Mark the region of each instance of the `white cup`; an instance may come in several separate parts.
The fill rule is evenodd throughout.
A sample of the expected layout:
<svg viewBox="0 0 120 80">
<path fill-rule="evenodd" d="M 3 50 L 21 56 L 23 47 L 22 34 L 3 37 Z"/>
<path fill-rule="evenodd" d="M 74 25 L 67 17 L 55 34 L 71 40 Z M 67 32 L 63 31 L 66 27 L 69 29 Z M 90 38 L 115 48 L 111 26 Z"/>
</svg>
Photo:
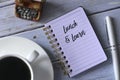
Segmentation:
<svg viewBox="0 0 120 80">
<path fill-rule="evenodd" d="M 9 54 L 0 56 L 0 77 L 1 75 L 0 80 L 33 80 L 34 78 L 34 73 L 31 65 L 34 61 L 35 60 L 36 60 L 39 55 L 39 53 L 35 51 L 28 56 L 26 57 L 28 58 L 25 58 L 19 55 L 13 54 Z"/>
</svg>

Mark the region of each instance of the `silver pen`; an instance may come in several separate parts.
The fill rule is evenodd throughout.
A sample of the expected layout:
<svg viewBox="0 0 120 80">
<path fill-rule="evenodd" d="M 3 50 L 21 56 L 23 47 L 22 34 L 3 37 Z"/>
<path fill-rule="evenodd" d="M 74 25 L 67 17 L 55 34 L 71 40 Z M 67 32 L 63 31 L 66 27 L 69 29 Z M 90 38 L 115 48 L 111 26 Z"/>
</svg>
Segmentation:
<svg viewBox="0 0 120 80">
<path fill-rule="evenodd" d="M 115 80 L 120 80 L 120 73 L 119 60 L 118 53 L 119 55 L 118 51 L 117 47 L 118 49 L 116 41 L 115 31 L 114 28 L 116 27 L 113 26 L 111 18 L 108 16 L 105 18 L 107 27 L 107 32 L 109 40 L 109 42 L 111 50 L 112 57 L 113 63 L 114 72 Z"/>
</svg>

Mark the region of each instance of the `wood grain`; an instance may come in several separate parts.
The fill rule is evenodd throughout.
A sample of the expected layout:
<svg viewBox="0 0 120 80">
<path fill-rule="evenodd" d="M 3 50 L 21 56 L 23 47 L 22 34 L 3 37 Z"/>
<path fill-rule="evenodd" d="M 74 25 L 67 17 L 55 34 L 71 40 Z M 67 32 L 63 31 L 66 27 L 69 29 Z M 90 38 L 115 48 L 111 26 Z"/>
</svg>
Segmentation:
<svg viewBox="0 0 120 80">
<path fill-rule="evenodd" d="M 117 39 L 117 43 L 120 44 L 120 23 L 120 19 L 119 15 L 120 11 L 120 1 L 118 0 L 77 0 L 47 0 L 47 2 L 45 6 L 44 7 L 42 18 L 40 22 L 34 22 L 21 19 L 17 18 L 14 14 L 14 1 L 12 0 L 10 1 L 8 1 L 0 3 L 0 37 L 8 36 L 13 35 L 22 36 L 20 37 L 25 37 L 34 41 L 44 48 L 47 52 L 51 59 L 51 60 L 53 63 L 55 75 L 55 80 L 114 80 L 114 76 L 113 72 L 112 61 L 108 41 L 106 31 L 105 20 L 105 16 L 111 16 L 113 19 L 114 25 L 116 32 Z M 48 41 L 41 27 L 43 27 L 43 25 L 49 21 L 50 21 L 80 6 L 81 6 L 85 9 L 85 10 L 92 25 L 105 51 L 107 56 L 108 56 L 108 60 L 105 62 L 85 72 L 81 74 L 79 74 L 73 78 L 69 78 L 69 77 L 64 75 L 63 72 L 57 62 L 57 57 L 56 59 L 55 54 Z"/>
<path fill-rule="evenodd" d="M 0 8 L 5 7 L 11 5 L 15 4 L 14 3 L 14 0 L 0 0 Z"/>
<path fill-rule="evenodd" d="M 107 10 L 111 10 L 115 8 L 119 8 L 120 4 L 119 6 L 120 2 L 117 0 L 112 1 L 114 0 L 70 0 L 72 1 L 64 0 L 66 1 L 62 0 L 57 0 L 59 1 L 53 0 L 47 0 L 47 2 L 45 6 L 44 7 L 42 15 L 40 22 L 33 22 L 17 18 L 16 19 L 14 8 L 15 6 L 13 5 L 14 1 L 15 0 L 11 0 L 9 1 L 5 1 L 7 2 L 0 3 L 0 6 L 3 6 L 4 4 L 4 7 L 1 7 L 0 10 L 1 11 L 0 16 L 0 22 L 1 26 L 0 27 L 0 32 L 3 34 L 0 34 L 0 36 L 2 36 L 10 34 L 17 33 L 23 31 L 25 31 L 31 29 L 36 28 L 41 26 L 49 21 L 50 21 L 58 17 L 63 15 L 68 12 L 80 6 L 84 6 L 83 7 L 85 10 L 87 14 L 88 15 L 90 16 L 94 14 L 103 12 Z"/>
</svg>

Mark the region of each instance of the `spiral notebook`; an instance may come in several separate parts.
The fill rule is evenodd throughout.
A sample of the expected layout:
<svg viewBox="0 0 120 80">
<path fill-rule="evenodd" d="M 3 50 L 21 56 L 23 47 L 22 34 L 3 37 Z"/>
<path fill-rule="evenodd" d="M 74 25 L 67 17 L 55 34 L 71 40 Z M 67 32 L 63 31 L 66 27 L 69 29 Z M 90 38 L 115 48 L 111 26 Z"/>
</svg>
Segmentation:
<svg viewBox="0 0 120 80">
<path fill-rule="evenodd" d="M 65 72 L 68 73 L 69 76 L 72 77 L 91 68 L 107 60 L 107 58 L 101 45 L 90 23 L 83 9 L 83 8 L 80 7 L 58 18 L 47 23 L 43 29 L 44 30 L 46 35 L 47 35 L 51 45 L 54 50 L 58 56 L 61 62 L 64 67 Z"/>
</svg>

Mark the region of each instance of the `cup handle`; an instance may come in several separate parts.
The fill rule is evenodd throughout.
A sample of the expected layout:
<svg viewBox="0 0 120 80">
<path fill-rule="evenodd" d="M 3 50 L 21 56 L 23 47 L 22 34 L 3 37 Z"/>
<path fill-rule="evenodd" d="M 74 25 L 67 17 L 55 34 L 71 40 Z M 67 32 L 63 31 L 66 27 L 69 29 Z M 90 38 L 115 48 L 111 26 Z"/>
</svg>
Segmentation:
<svg viewBox="0 0 120 80">
<path fill-rule="evenodd" d="M 27 60 L 31 63 L 39 56 L 39 54 L 35 49 L 31 54 L 27 56 Z"/>
</svg>

